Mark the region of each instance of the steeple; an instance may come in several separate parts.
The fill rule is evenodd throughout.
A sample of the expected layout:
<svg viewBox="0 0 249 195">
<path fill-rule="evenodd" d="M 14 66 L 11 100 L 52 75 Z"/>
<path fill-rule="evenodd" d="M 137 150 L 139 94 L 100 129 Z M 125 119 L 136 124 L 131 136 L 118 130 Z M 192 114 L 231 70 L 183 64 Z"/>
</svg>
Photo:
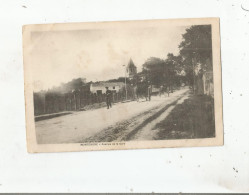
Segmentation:
<svg viewBox="0 0 249 195">
<path fill-rule="evenodd" d="M 136 73 L 137 75 L 137 68 L 134 64 L 133 60 L 130 58 L 129 62 L 126 69 L 127 72 L 129 77 L 133 77 Z"/>
</svg>

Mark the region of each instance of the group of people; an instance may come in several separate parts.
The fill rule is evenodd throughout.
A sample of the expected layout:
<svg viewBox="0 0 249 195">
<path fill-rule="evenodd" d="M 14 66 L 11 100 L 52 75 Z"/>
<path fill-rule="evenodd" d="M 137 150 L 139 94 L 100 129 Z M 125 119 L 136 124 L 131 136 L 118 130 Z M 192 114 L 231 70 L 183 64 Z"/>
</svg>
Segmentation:
<svg viewBox="0 0 249 195">
<path fill-rule="evenodd" d="M 147 89 L 142 91 L 144 92 L 141 94 L 137 88 L 136 86 L 134 89 L 134 96 L 137 101 L 139 101 L 139 96 L 145 97 L 146 101 L 151 101 L 152 87 L 151 85 L 150 85 L 145 88 Z M 106 99 L 107 109 L 111 108 L 112 106 L 112 92 L 107 86 L 106 89 Z M 159 96 L 163 95 L 165 91 L 163 86 L 160 86 L 159 91 Z M 168 87 L 166 91 L 169 97 L 169 92 L 170 94 Z"/>
<path fill-rule="evenodd" d="M 106 99 L 107 109 L 111 108 L 112 106 L 112 91 L 108 89 L 110 88 L 108 87 L 106 87 Z M 148 86 L 147 90 L 146 90 L 144 95 L 146 99 L 146 101 L 151 101 L 151 96 L 152 90 L 151 86 Z M 135 89 L 134 87 L 134 95 L 136 100 L 139 101 L 139 97 L 138 93 L 139 94 L 136 87 Z"/>
</svg>

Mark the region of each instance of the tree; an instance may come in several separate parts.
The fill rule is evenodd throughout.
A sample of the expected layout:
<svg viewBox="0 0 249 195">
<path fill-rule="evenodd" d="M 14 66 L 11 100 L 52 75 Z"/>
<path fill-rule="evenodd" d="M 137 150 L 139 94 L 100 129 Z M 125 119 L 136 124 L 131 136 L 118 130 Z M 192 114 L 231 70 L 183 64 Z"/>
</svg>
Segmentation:
<svg viewBox="0 0 249 195">
<path fill-rule="evenodd" d="M 151 58 L 147 59 L 145 63 L 143 64 L 143 68 L 142 73 L 146 75 L 146 81 L 148 81 L 152 84 L 158 86 L 160 86 L 164 81 L 164 77 L 165 65 L 166 67 L 165 61 L 159 58 L 153 57 L 149 57 Z"/>
<path fill-rule="evenodd" d="M 183 39 L 179 46 L 180 51 L 180 55 L 181 55 L 183 59 L 183 63 L 182 65 L 190 83 L 194 85 L 194 78 L 196 73 L 197 63 L 201 72 L 203 72 L 212 70 L 212 43 L 211 29 L 211 25 L 196 25 L 191 27 L 185 30 L 187 32 L 182 35 Z M 207 61 L 211 62 L 211 63 L 207 63 Z"/>
<path fill-rule="evenodd" d="M 143 67 L 142 74 L 146 75 L 146 82 L 148 82 L 158 87 L 162 85 L 167 86 L 171 91 L 173 88 L 173 86 L 178 86 L 180 85 L 180 81 L 181 73 L 183 70 L 182 61 L 182 57 L 180 56 L 175 56 L 175 55 L 171 53 L 170 52 L 165 60 L 159 58 L 153 57 L 149 58 L 143 65 Z"/>
<path fill-rule="evenodd" d="M 169 88 L 172 91 L 174 85 L 177 86 L 181 85 L 180 84 L 180 79 L 181 73 L 183 69 L 182 68 L 182 57 L 180 56 L 175 56 L 174 54 L 170 53 L 167 55 L 167 59 L 165 61 L 165 69 L 166 67 L 165 74 L 167 75 L 164 75 Z"/>
<path fill-rule="evenodd" d="M 125 80 L 125 77 L 120 77 L 116 79 L 110 79 L 106 81 L 106 82 L 123 82 L 124 84 Z M 131 84 L 130 83 L 129 79 L 126 79 L 127 84 Z M 103 81 L 101 82 L 105 82 L 105 81 Z"/>
</svg>

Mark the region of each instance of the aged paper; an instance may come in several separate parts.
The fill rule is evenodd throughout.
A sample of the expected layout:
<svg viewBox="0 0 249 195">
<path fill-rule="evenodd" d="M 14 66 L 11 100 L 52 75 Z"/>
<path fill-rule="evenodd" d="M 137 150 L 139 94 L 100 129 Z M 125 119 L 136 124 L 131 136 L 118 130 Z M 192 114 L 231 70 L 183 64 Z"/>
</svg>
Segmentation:
<svg viewBox="0 0 249 195">
<path fill-rule="evenodd" d="M 83 23 L 27 25 L 23 27 L 23 44 L 26 110 L 26 127 L 28 152 L 51 152 L 101 150 L 177 147 L 208 146 L 218 146 L 223 144 L 222 98 L 219 18 L 202 18 L 200 19 L 181 19 Z"/>
</svg>

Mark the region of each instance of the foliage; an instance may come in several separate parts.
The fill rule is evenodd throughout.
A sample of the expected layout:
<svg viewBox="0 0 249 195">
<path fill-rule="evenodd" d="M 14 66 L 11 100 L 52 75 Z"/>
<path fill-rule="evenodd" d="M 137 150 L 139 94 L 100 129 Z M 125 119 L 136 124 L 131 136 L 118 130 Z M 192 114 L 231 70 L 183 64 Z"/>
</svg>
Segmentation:
<svg viewBox="0 0 249 195">
<path fill-rule="evenodd" d="M 196 25 L 191 27 L 185 30 L 187 31 L 182 36 L 183 40 L 179 45 L 180 52 L 180 56 L 182 56 L 182 67 L 186 73 L 186 77 L 190 84 L 192 85 L 194 81 L 194 71 L 196 75 L 196 71 L 200 73 L 207 71 L 211 71 L 212 69 L 212 42 L 211 29 L 211 25 Z M 198 68 L 200 70 L 195 70 Z"/>
<path fill-rule="evenodd" d="M 55 92 L 62 93 L 68 93 L 73 91 L 74 90 L 80 89 L 85 83 L 84 79 L 80 78 L 76 78 L 78 79 L 73 79 L 73 80 L 67 83 L 62 83 L 59 87 L 55 87 L 49 90 L 51 92 L 57 93 Z"/>
<path fill-rule="evenodd" d="M 127 79 L 124 78 L 126 77 L 120 77 L 116 79 L 112 79 L 105 81 L 102 82 L 121 82 L 125 83 L 125 79 L 128 85 L 129 84 L 129 80 Z"/>
<path fill-rule="evenodd" d="M 192 60 L 195 59 L 196 63 L 200 63 L 202 69 L 204 70 L 208 70 L 212 69 L 211 63 L 205 63 L 208 59 L 212 60 L 212 44 L 211 29 L 211 25 L 197 25 L 193 26 L 189 27 L 191 28 L 186 29 L 186 33 L 182 35 L 183 39 L 179 46 L 180 51 L 180 55 L 182 56 L 184 60 L 184 65 L 185 63 L 188 67 L 184 67 L 188 70 L 190 66 L 192 66 Z"/>
<path fill-rule="evenodd" d="M 165 78 L 165 71 L 167 71 L 166 66 L 166 65 L 165 61 L 159 58 L 154 57 L 150 57 L 143 65 L 143 69 L 142 72 L 144 73 L 146 80 L 146 82 L 150 82 L 151 84 L 159 86 L 160 85 L 164 82 Z"/>
<path fill-rule="evenodd" d="M 180 85 L 180 79 L 182 76 L 181 74 L 183 70 L 182 65 L 182 57 L 180 56 L 176 56 L 171 53 L 170 52 L 165 60 L 159 58 L 153 57 L 149 58 L 143 65 L 143 72 L 146 76 L 146 81 L 154 85 L 159 86 L 164 85 L 170 87 L 171 89 L 173 85 Z"/>
</svg>

